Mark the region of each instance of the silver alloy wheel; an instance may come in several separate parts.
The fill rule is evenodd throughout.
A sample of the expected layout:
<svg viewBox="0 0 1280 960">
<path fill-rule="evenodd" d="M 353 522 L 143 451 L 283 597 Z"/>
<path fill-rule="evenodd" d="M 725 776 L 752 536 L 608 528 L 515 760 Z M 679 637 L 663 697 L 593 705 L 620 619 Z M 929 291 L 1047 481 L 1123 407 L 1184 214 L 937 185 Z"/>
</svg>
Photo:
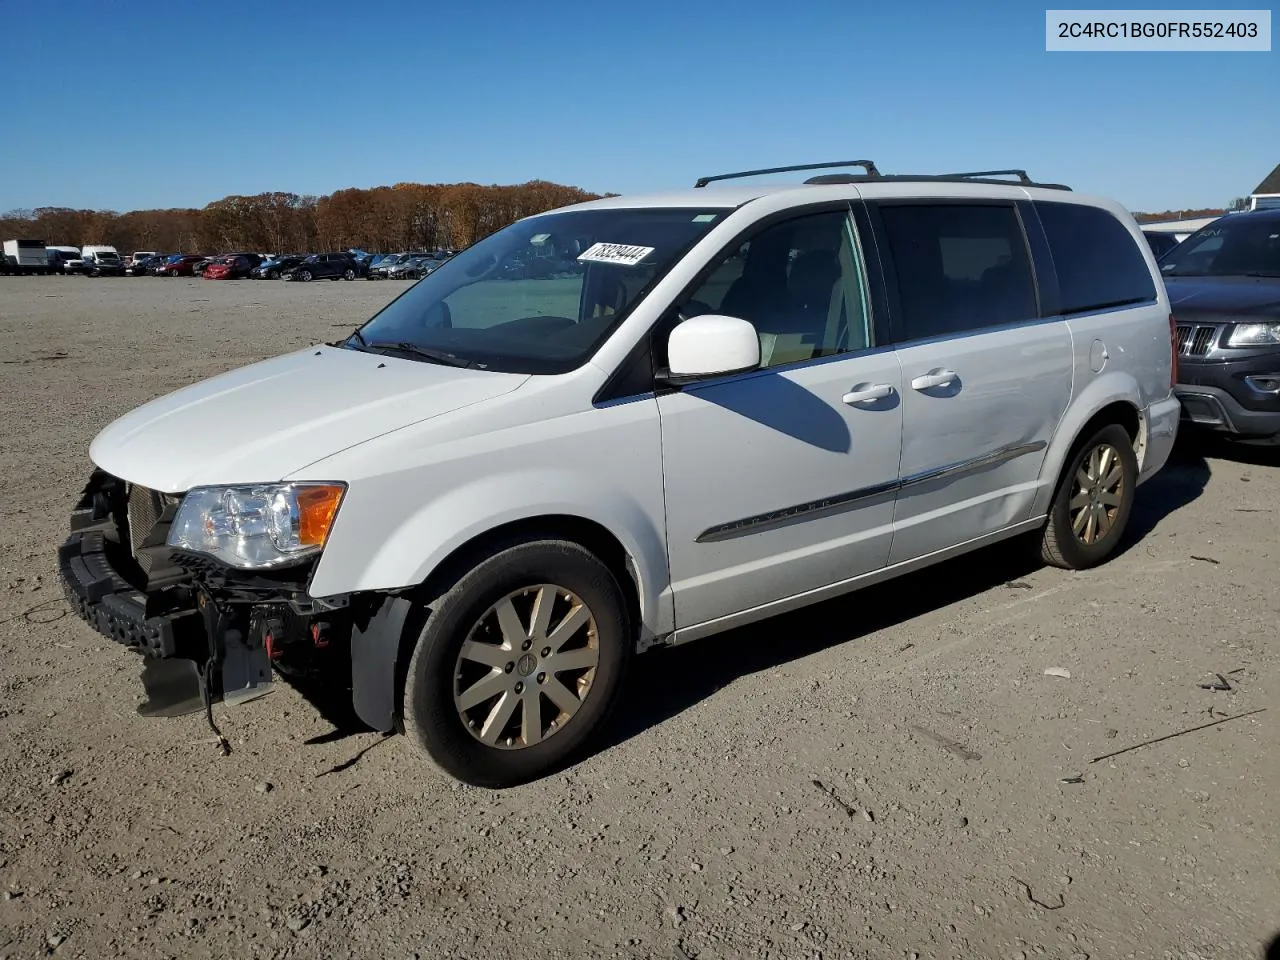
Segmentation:
<svg viewBox="0 0 1280 960">
<path fill-rule="evenodd" d="M 485 745 L 503 749 L 520 749 L 537 744 L 563 729 L 589 696 L 600 659 L 599 633 L 592 612 L 581 599 L 567 589 L 551 584 L 538 584 L 510 593 L 492 606 L 475 622 L 459 652 L 454 670 L 454 704 L 466 728 Z"/>
<path fill-rule="evenodd" d="M 1082 461 L 1075 474 L 1073 492 L 1068 507 L 1072 531 L 1082 544 L 1091 545 L 1106 537 L 1114 525 L 1125 494 L 1124 466 L 1119 453 L 1110 443 L 1101 443 L 1094 447 Z"/>
</svg>

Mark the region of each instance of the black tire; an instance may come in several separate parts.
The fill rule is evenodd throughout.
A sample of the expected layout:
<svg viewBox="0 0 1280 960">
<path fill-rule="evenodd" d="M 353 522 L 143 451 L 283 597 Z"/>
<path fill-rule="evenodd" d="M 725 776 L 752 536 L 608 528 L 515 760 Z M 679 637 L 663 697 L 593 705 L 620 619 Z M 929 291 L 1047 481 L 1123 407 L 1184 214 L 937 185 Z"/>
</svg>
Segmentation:
<svg viewBox="0 0 1280 960">
<path fill-rule="evenodd" d="M 1118 424 L 1110 424 L 1079 440 L 1067 460 L 1041 537 L 1040 554 L 1045 563 L 1065 569 L 1078 570 L 1094 567 L 1109 559 L 1121 542 L 1133 508 L 1138 469 L 1131 438 L 1126 430 Z M 1077 475 L 1083 470 L 1086 477 L 1091 473 L 1090 458 L 1102 448 L 1108 448 L 1118 454 L 1116 463 L 1106 469 L 1107 476 L 1118 466 L 1121 472 L 1116 488 L 1101 491 L 1119 502 L 1113 505 L 1097 500 L 1099 484 L 1094 484 L 1092 492 L 1082 484 Z M 1099 536 L 1096 527 L 1092 541 L 1087 538 L 1088 527 L 1077 533 L 1072 520 L 1087 520 L 1088 510 L 1100 510 L 1107 516 L 1109 525 Z M 1087 497 L 1084 506 L 1072 507 L 1072 499 Z"/>
<path fill-rule="evenodd" d="M 511 787 L 552 773 L 578 754 L 602 725 L 619 692 L 634 643 L 628 609 L 623 593 L 611 571 L 589 551 L 574 542 L 543 540 L 514 545 L 500 550 L 459 578 L 452 586 L 426 604 L 430 611 L 408 666 L 403 707 L 405 732 L 446 772 L 469 785 L 491 788 Z M 461 647 L 475 625 L 493 605 L 513 591 L 549 583 L 576 594 L 595 618 L 599 657 L 594 676 L 578 708 L 563 725 L 533 745 L 511 749 L 484 744 L 468 729 L 454 701 L 454 684 Z"/>
<path fill-rule="evenodd" d="M 312 280 L 312 273 L 308 270 L 303 270 L 295 274 L 296 278 L 304 282 L 308 282 Z"/>
<path fill-rule="evenodd" d="M 278 280 L 280 277 L 280 272 L 277 270 L 270 270 L 267 275 L 267 278 L 271 280 Z"/>
<path fill-rule="evenodd" d="M 352 281 L 356 279 L 356 271 L 348 267 L 344 272 L 343 279 L 347 281 Z"/>
</svg>

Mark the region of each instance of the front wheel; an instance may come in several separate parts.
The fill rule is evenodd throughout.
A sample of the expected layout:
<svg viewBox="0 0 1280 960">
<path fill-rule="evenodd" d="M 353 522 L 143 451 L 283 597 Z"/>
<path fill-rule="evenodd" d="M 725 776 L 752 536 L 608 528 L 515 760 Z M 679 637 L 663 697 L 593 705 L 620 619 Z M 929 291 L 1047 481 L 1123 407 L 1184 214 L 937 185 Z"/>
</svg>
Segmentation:
<svg viewBox="0 0 1280 960">
<path fill-rule="evenodd" d="M 354 270 L 350 268 L 344 270 L 343 279 L 347 281 L 352 281 L 356 278 L 356 274 Z"/>
<path fill-rule="evenodd" d="M 467 784 L 492 788 L 513 786 L 552 773 L 578 752 L 600 728 L 620 688 L 632 647 L 630 618 L 623 594 L 611 571 L 589 551 L 574 542 L 547 540 L 514 545 L 483 561 L 427 606 L 431 609 L 409 664 L 404 699 L 405 729 L 442 769 Z"/>
<path fill-rule="evenodd" d="M 1061 479 L 1043 531 L 1040 550 L 1042 560 L 1051 565 L 1074 570 L 1090 568 L 1107 560 L 1118 547 L 1132 511 L 1138 470 L 1131 438 L 1123 427 L 1111 423 L 1075 446 Z"/>
<path fill-rule="evenodd" d="M 269 280 L 278 280 L 280 276 L 280 272 L 277 270 L 270 270 L 267 275 Z"/>
<path fill-rule="evenodd" d="M 307 270 L 299 271 L 298 278 L 299 279 L 304 282 L 308 282 L 312 280 L 312 273 Z"/>
</svg>

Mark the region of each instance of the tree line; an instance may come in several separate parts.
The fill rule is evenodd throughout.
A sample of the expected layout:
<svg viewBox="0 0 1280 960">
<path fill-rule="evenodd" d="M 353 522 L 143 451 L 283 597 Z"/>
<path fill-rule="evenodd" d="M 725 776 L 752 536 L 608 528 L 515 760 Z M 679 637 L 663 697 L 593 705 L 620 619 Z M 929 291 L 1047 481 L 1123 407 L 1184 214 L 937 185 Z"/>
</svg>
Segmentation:
<svg viewBox="0 0 1280 960">
<path fill-rule="evenodd" d="M 143 250 L 191 253 L 229 252 L 239 250 L 281 253 L 358 248 L 374 252 L 465 247 L 520 218 L 600 196 L 577 188 L 541 180 L 517 185 L 441 184 L 402 183 L 368 189 L 351 188 L 320 196 L 281 192 L 226 196 L 200 209 L 159 209 L 124 212 L 48 207 L 11 211 L 0 216 L 0 238 L 39 239 L 50 245 L 108 244 L 124 252 Z M 1221 209 L 1134 213 L 1140 222 L 1222 215 Z"/>
<path fill-rule="evenodd" d="M 359 248 L 373 252 L 464 247 L 521 218 L 557 207 L 600 197 L 577 188 L 543 181 L 531 181 L 520 185 L 438 184 L 402 183 L 368 189 L 351 188 L 320 196 L 280 192 L 227 196 L 200 209 L 161 209 L 124 212 L 48 207 L 11 211 L 0 216 L 0 237 L 42 240 L 49 245 L 107 244 L 125 252 L 144 250 L 191 253 L 233 252 L 238 250 L 280 253 Z"/>
<path fill-rule="evenodd" d="M 1222 216 L 1226 213 L 1226 209 L 1220 208 L 1203 208 L 1201 209 L 1179 210 L 1169 210 L 1157 213 L 1136 212 L 1132 215 L 1141 224 L 1168 220 L 1197 219 Z M 1228 209 L 1242 209 L 1247 204 L 1247 200 L 1236 200 Z"/>
</svg>

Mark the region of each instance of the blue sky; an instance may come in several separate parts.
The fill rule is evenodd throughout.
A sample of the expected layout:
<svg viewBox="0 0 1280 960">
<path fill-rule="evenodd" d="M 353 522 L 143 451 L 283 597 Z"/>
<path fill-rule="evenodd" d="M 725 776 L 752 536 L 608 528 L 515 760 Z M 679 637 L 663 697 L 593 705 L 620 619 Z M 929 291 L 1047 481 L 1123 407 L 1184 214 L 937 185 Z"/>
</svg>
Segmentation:
<svg viewBox="0 0 1280 960">
<path fill-rule="evenodd" d="M 634 192 L 688 185 L 700 174 L 789 163 L 871 157 L 884 172 L 925 172 L 1012 166 L 1147 210 L 1221 205 L 1251 188 L 1280 161 L 1280 53 L 1046 53 L 1043 7 L 1024 3 L 949 4 L 654 0 L 639 4 L 540 0 L 459 2 L 191 4 L 171 0 L 157 5 L 6 3 L 0 33 L 6 95 L 0 98 L 0 210 L 43 205 L 116 209 L 202 205 L 228 194 L 281 189 L 312 194 L 405 181 L 511 183 L 540 178 L 600 191 Z"/>
</svg>

